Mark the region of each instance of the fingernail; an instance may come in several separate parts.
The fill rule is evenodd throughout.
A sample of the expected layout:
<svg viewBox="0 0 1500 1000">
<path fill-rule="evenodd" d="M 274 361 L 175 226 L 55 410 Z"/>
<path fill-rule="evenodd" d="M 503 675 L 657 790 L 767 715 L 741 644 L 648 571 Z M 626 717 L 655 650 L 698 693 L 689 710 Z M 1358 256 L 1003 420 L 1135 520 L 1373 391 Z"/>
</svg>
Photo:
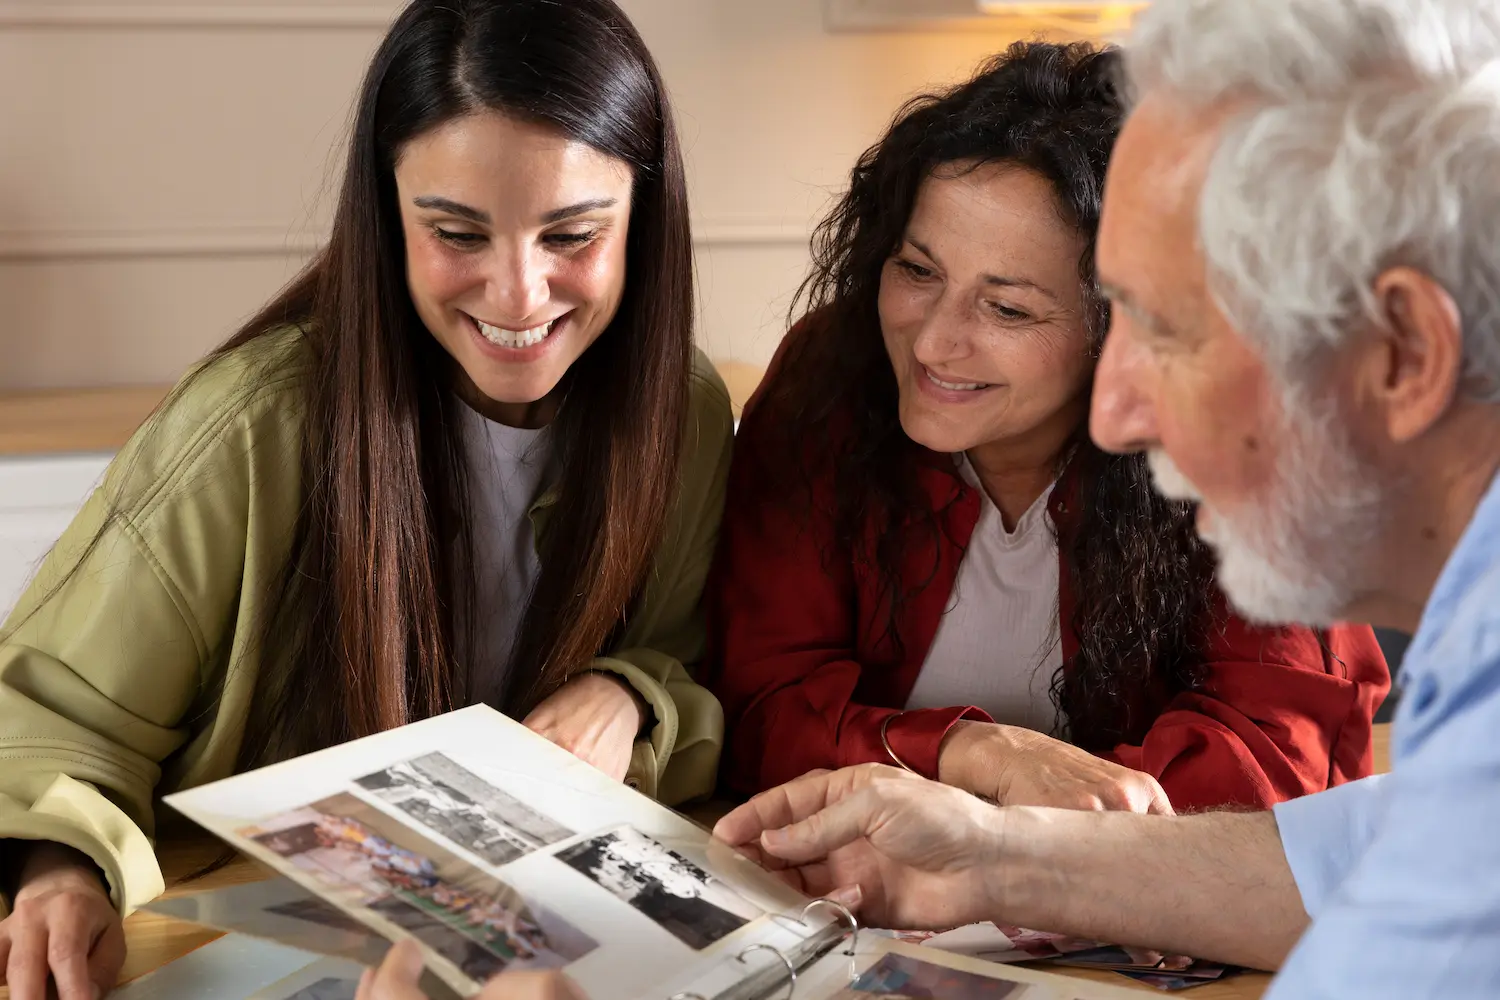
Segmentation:
<svg viewBox="0 0 1500 1000">
<path fill-rule="evenodd" d="M 843 905 L 852 910 L 858 907 L 863 898 L 862 889 L 857 885 L 841 887 L 828 894 L 827 898 L 831 901 Z"/>
<path fill-rule="evenodd" d="M 782 828 L 765 831 L 762 836 L 763 845 L 769 848 L 773 848 L 777 846 L 784 846 L 790 842 L 790 834 L 786 828 Z"/>
</svg>

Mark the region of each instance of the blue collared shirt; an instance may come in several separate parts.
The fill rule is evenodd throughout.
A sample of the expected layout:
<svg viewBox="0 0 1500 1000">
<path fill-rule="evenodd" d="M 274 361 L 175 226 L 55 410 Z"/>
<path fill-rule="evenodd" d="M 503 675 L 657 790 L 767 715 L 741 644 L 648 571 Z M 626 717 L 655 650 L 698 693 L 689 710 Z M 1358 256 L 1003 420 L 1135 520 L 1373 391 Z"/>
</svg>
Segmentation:
<svg viewBox="0 0 1500 1000">
<path fill-rule="evenodd" d="M 1393 729 L 1393 772 L 1276 806 L 1275 813 L 1284 851 L 1313 924 L 1293 952 L 1266 1000 L 1313 998 L 1500 998 L 1500 481 L 1495 480 L 1438 580 L 1402 668 L 1403 690 Z"/>
</svg>

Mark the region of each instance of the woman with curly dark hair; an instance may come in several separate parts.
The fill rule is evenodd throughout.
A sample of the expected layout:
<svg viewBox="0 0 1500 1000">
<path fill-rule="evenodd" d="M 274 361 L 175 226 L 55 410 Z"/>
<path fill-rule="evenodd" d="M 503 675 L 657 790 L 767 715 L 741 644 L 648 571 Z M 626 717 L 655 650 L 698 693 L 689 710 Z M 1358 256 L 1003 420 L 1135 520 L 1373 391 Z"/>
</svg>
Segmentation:
<svg viewBox="0 0 1500 1000">
<path fill-rule="evenodd" d="M 1212 558 L 1191 532 L 1192 509 L 1156 496 L 1143 457 L 1105 455 L 1087 439 L 1088 396 L 1109 312 L 1092 275 L 1093 243 L 1107 163 L 1124 111 L 1115 87 L 1116 51 L 1020 42 L 958 88 L 912 100 L 854 170 L 850 188 L 814 238 L 815 268 L 802 293 L 805 315 L 788 336 L 740 428 L 718 561 L 711 588 L 717 691 L 728 715 L 727 783 L 752 793 L 816 768 L 876 762 L 899 765 L 1004 803 L 1165 810 L 1229 805 L 1264 806 L 1369 773 L 1372 717 L 1390 683 L 1386 663 L 1368 627 L 1258 629 L 1232 616 L 1213 584 Z"/>
</svg>

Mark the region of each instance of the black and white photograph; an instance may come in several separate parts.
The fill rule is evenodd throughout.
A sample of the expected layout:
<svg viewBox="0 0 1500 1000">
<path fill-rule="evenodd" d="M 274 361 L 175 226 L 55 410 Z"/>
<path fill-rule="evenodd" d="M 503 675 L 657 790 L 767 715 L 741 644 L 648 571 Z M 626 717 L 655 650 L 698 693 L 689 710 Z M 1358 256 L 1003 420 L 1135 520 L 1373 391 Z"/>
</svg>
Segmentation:
<svg viewBox="0 0 1500 1000">
<path fill-rule="evenodd" d="M 478 856 L 491 865 L 500 867 L 542 848 L 574 836 L 570 830 L 507 793 L 491 785 L 441 753 L 432 753 L 357 779 L 357 785 L 400 810 L 431 831 Z"/>
<path fill-rule="evenodd" d="M 764 914 L 731 887 L 692 862 L 632 828 L 624 827 L 560 851 L 555 857 L 646 916 L 683 943 L 696 950 L 704 949 Z"/>
</svg>

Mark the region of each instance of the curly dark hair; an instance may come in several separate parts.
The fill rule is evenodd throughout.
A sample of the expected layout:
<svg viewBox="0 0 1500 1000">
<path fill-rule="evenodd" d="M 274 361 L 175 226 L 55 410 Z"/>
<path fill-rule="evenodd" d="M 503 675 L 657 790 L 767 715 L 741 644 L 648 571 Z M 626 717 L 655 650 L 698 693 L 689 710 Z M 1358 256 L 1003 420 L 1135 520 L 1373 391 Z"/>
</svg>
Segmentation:
<svg viewBox="0 0 1500 1000">
<path fill-rule="evenodd" d="M 829 513 L 837 526 L 837 550 L 870 562 L 888 618 L 886 638 L 900 644 L 894 625 L 904 604 L 927 585 L 901 580 L 914 552 L 937 552 L 943 517 L 918 490 L 913 469 L 933 456 L 906 437 L 899 420 L 897 382 L 881 336 L 877 302 L 883 267 L 900 246 L 920 187 L 934 171 L 1008 162 L 1033 170 L 1051 183 L 1067 221 L 1090 239 L 1078 267 L 1089 305 L 1086 318 L 1090 350 L 1096 358 L 1108 326 L 1109 305 L 1098 290 L 1093 257 L 1107 163 L 1125 113 L 1117 87 L 1118 49 L 1021 41 L 984 65 L 978 75 L 954 89 L 914 98 L 901 109 L 883 138 L 863 154 L 852 173 L 849 190 L 817 229 L 813 242 L 814 265 L 793 309 L 807 316 L 790 340 L 757 406 L 775 415 L 764 423 L 785 433 L 785 453 L 806 456 L 786 494 L 796 503 L 814 502 L 813 477 L 833 473 Z M 1052 697 L 1077 745 L 1094 751 L 1139 738 L 1153 720 L 1134 710 L 1148 691 L 1170 694 L 1203 684 L 1203 628 L 1215 611 L 1212 558 L 1193 532 L 1191 509 L 1156 495 L 1144 457 L 1107 455 L 1090 442 L 1085 424 L 1058 460 L 1077 484 L 1075 522 L 1059 541 L 1074 600 L 1070 623 L 1079 648 L 1052 680 Z M 809 429 L 834 424 L 849 434 L 808 434 Z"/>
</svg>

